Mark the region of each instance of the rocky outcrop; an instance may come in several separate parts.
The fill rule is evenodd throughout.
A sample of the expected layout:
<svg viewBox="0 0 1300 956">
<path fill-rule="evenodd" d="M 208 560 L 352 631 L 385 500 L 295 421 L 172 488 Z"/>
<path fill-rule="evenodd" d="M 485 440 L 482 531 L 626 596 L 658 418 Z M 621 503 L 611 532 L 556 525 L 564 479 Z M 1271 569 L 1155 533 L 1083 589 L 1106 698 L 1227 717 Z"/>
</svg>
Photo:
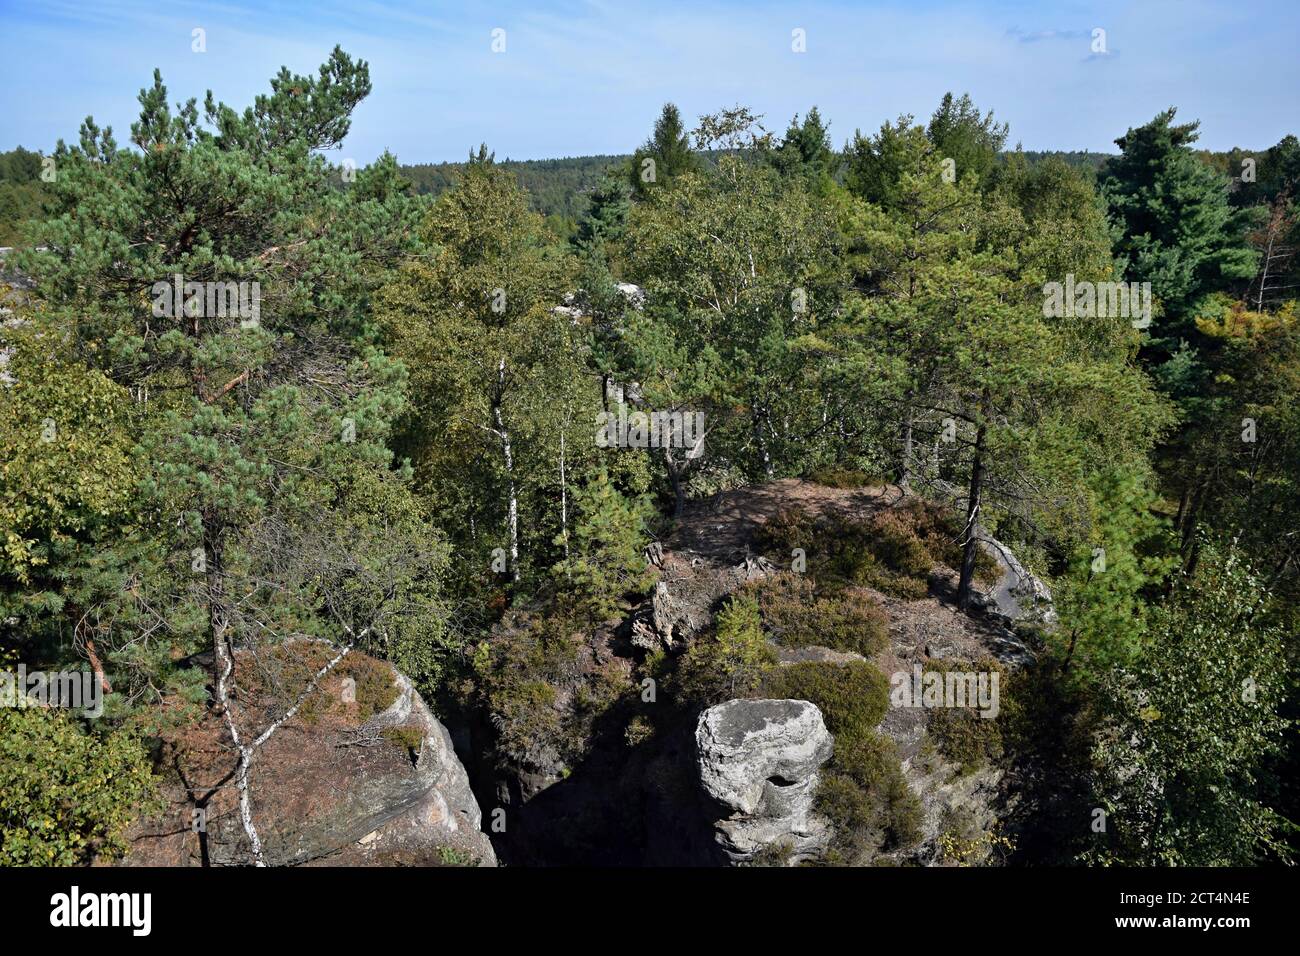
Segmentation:
<svg viewBox="0 0 1300 956">
<path fill-rule="evenodd" d="M 575 323 L 589 314 L 583 305 L 588 297 L 582 290 L 566 293 L 563 297 L 563 304 L 552 308 L 553 313 L 569 319 Z M 646 294 L 640 286 L 625 282 L 616 282 L 616 287 L 629 307 L 638 310 L 644 309 Z"/>
<path fill-rule="evenodd" d="M 649 865 L 688 866 L 825 859 L 833 853 L 846 860 L 839 836 L 813 812 L 814 798 L 833 744 L 816 707 L 805 701 L 730 701 L 704 713 L 646 701 L 640 673 L 629 667 L 613 684 L 625 686 L 618 703 L 591 719 L 583 753 L 565 765 L 542 748 L 504 761 L 484 758 L 473 772 L 481 805 L 504 808 L 509 826 L 494 839 L 498 853 L 511 865 Z M 777 548 L 766 554 L 755 534 L 764 523 L 794 505 L 814 515 L 839 515 L 863 520 L 904 500 L 895 486 L 840 489 L 789 479 L 692 502 L 671 534 L 647 547 L 644 559 L 659 572 L 654 589 L 620 621 L 603 623 L 578 643 L 575 672 L 594 672 L 596 660 L 620 662 L 663 651 L 669 663 L 709 629 L 725 599 L 746 583 L 785 570 L 793 556 Z M 891 743 L 905 780 L 919 800 L 918 841 L 882 854 L 876 846 L 855 863 L 950 864 L 944 849 L 949 843 L 982 847 L 1003 813 L 1007 785 L 999 768 L 964 766 L 944 757 L 930 732 L 933 710 L 892 706 L 876 730 Z M 976 662 L 992 657 L 1011 669 L 1032 662 L 1031 636 L 996 613 L 965 614 L 954 606 L 957 571 L 944 565 L 942 579 L 932 572 L 930 593 L 920 599 L 867 590 L 888 614 L 889 641 L 871 656 L 819 645 L 772 646 L 777 665 L 851 665 L 865 660 L 887 676 L 935 661 Z M 1029 594 L 1013 612 L 1023 622 L 1025 609 L 1050 612 L 1049 594 L 1004 548 L 998 584 L 1010 595 Z M 477 729 L 476 753 L 493 757 L 492 724 Z M 585 698 L 561 681 L 555 685 L 557 708 Z"/>
<path fill-rule="evenodd" d="M 487 835 L 481 829 L 481 813 L 447 728 L 434 715 L 408 678 L 387 664 L 355 653 L 346 660 L 359 669 L 353 685 L 340 672 L 327 677 L 305 717 L 288 721 L 258 752 L 250 776 L 254 816 L 269 865 L 496 865 L 496 857 Z M 161 818 L 143 821 L 133 833 L 128 865 L 244 865 L 252 859 L 231 787 L 215 786 L 233 767 L 228 736 L 220 720 L 209 717 L 162 743 L 162 791 L 172 805 Z M 356 701 L 363 680 L 372 694 L 387 678 L 392 682 L 368 717 Z M 262 702 L 246 698 L 247 714 Z"/>
<path fill-rule="evenodd" d="M 721 813 L 714 825 L 718 844 L 733 863 L 750 862 L 769 852 L 783 857 L 787 863 L 816 858 L 830 837 L 826 823 L 813 812 L 813 800 L 821 768 L 831 757 L 834 743 L 818 708 L 806 700 L 733 700 L 705 710 L 695 730 L 700 784 Z"/>
<path fill-rule="evenodd" d="M 295 834 L 298 856 L 307 855 L 332 845 L 348 847 L 354 862 L 405 860 L 436 853 L 442 863 L 450 859 L 490 866 L 497 862 L 490 841 L 481 828 L 481 814 L 465 769 L 456 755 L 449 731 L 432 713 L 407 677 L 395 671 L 399 697 L 387 710 L 371 719 L 361 730 L 365 734 L 395 729 L 415 729 L 419 736 L 418 749 L 407 749 L 412 771 L 360 780 L 352 790 L 340 794 L 337 808 L 317 825 L 307 824 Z"/>
<path fill-rule="evenodd" d="M 720 567 L 714 562 L 698 559 L 687 561 L 681 556 L 660 551 L 658 565 L 662 574 L 650 598 L 632 612 L 630 620 L 630 640 L 633 646 L 648 651 L 680 648 L 712 622 L 714 612 L 719 602 L 746 582 L 769 575 L 777 569 L 765 558 L 749 556 L 733 567 Z"/>
<path fill-rule="evenodd" d="M 1009 626 L 1027 624 L 1048 627 L 1056 626 L 1057 618 L 1050 590 L 1044 582 L 1026 568 L 1006 545 L 984 533 L 979 544 L 998 563 L 1001 573 L 996 583 L 990 588 L 978 594 L 976 601 L 987 614 Z"/>
<path fill-rule="evenodd" d="M 966 843 L 965 866 L 986 864 L 991 846 L 984 835 L 995 832 L 1001 814 L 1007 810 L 1002 804 L 1001 784 L 1005 775 L 999 768 L 986 766 L 964 774 L 955 765 L 935 754 L 919 754 L 902 762 L 904 777 L 920 801 L 921 815 L 918 824 L 921 838 L 917 845 L 901 857 L 901 861 L 927 866 L 948 864 L 942 845 L 945 837 Z"/>
</svg>

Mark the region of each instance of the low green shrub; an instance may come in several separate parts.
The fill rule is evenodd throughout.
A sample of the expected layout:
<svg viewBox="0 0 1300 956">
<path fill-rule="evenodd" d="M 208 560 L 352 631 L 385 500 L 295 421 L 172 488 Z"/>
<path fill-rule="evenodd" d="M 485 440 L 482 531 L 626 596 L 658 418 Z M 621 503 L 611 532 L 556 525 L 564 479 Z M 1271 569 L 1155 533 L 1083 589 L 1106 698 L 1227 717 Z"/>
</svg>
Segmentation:
<svg viewBox="0 0 1300 956">
<path fill-rule="evenodd" d="M 451 867 L 465 867 L 476 866 L 478 861 L 474 855 L 468 851 L 445 845 L 437 848 L 440 865 Z"/>
<path fill-rule="evenodd" d="M 748 865 L 758 867 L 785 867 L 794 851 L 793 841 L 787 839 L 766 845 L 756 852 L 753 858 Z"/>
<path fill-rule="evenodd" d="M 542 752 L 562 750 L 566 742 L 563 715 L 556 705 L 558 688 L 571 681 L 575 668 L 575 648 L 566 635 L 561 621 L 535 617 L 513 631 L 494 634 L 492 640 L 483 644 L 474 659 L 475 677 L 473 691 L 484 711 L 489 714 L 497 731 L 497 745 L 500 756 L 507 762 L 526 763 Z"/>
<path fill-rule="evenodd" d="M 827 862 L 853 865 L 876 854 L 914 845 L 921 837 L 922 808 L 919 800 L 906 783 L 897 753 L 891 741 L 873 732 L 862 736 L 837 739 L 834 759 L 823 774 L 815 800 L 816 809 L 831 821 L 835 834 Z"/>
<path fill-rule="evenodd" d="M 783 561 L 793 548 L 802 548 L 809 553 L 812 549 L 812 544 L 817 532 L 813 518 L 803 508 L 790 507 L 781 509 L 754 532 L 753 546 L 764 553 L 774 554 L 780 553 Z"/>
<path fill-rule="evenodd" d="M 302 702 L 297 717 L 305 724 L 313 727 L 324 715 L 343 712 L 346 707 L 352 719 L 362 722 L 387 709 L 397 699 L 398 691 L 392 666 L 362 653 L 351 653 L 344 657 Z M 293 641 L 284 643 L 261 654 L 256 662 L 241 663 L 241 667 L 247 667 L 247 685 L 257 696 L 274 693 L 281 697 L 286 706 L 295 701 L 316 677 L 321 668 L 339 651 L 331 645 L 315 641 Z M 355 681 L 355 705 L 344 705 L 338 689 L 338 683 L 348 677 Z"/>
<path fill-rule="evenodd" d="M 387 664 L 366 656 L 350 655 L 342 660 L 337 669 L 340 676 L 350 677 L 355 681 L 357 714 L 362 721 L 388 709 L 397 700 L 398 692 L 392 668 Z"/>
<path fill-rule="evenodd" d="M 654 736 L 655 728 L 646 718 L 640 715 L 636 715 L 628 723 L 624 731 L 624 739 L 629 747 L 636 747 L 647 741 Z"/>
<path fill-rule="evenodd" d="M 932 660 L 925 667 L 925 672 L 997 672 L 999 676 L 999 709 L 997 717 L 983 718 L 975 707 L 939 707 L 927 710 L 927 733 L 940 753 L 958 766 L 959 775 L 967 775 L 1000 760 L 1004 751 L 1003 726 L 1015 715 L 1008 699 L 1006 676 L 1000 664 L 990 657 L 977 662 L 950 660 Z"/>
<path fill-rule="evenodd" d="M 869 474 L 863 470 L 839 464 L 822 466 L 808 473 L 807 480 L 829 487 L 840 489 L 851 489 L 880 484 L 880 479 Z"/>
<path fill-rule="evenodd" d="M 763 695 L 779 699 L 807 699 L 818 706 L 836 743 L 833 759 L 823 771 L 816 796 L 816 808 L 831 821 L 836 835 L 826 863 L 856 864 L 876 853 L 913 845 L 920 837 L 921 808 L 918 800 L 906 784 L 894 744 L 874 730 L 888 710 L 888 680 L 869 663 L 804 662 L 776 668 L 764 678 Z"/>
<path fill-rule="evenodd" d="M 888 710 L 888 681 L 878 669 L 866 662 L 833 663 L 812 661 L 791 664 L 772 669 L 765 677 L 762 684 L 763 696 L 775 699 L 803 699 L 816 704 L 821 711 L 827 727 L 836 739 L 869 736 Z"/>
<path fill-rule="evenodd" d="M 821 646 L 858 653 L 868 657 L 884 649 L 888 640 L 888 621 L 884 611 L 870 596 L 860 591 L 845 590 L 828 597 L 817 596 L 812 582 L 802 575 L 783 573 L 753 583 L 747 587 L 756 595 L 764 629 L 778 643 L 787 647 Z"/>
<path fill-rule="evenodd" d="M 748 696 L 762 683 L 764 676 L 775 663 L 775 653 L 763 633 L 758 603 L 753 593 L 743 590 L 732 595 L 717 616 L 712 633 L 697 637 L 686 652 L 675 675 L 681 700 L 706 706 L 732 698 Z"/>
<path fill-rule="evenodd" d="M 419 752 L 422 747 L 424 736 L 420 727 L 412 725 L 398 725 L 384 728 L 381 735 L 395 746 L 404 751 Z"/>
<path fill-rule="evenodd" d="M 786 509 L 776 514 L 755 534 L 755 545 L 769 555 L 777 555 L 783 563 L 793 547 L 805 549 L 809 574 L 825 591 L 848 585 L 868 586 L 897 597 L 911 600 L 926 597 L 931 570 L 939 563 L 959 571 L 962 560 L 962 529 L 960 520 L 939 505 L 916 498 L 908 498 L 865 519 L 836 513 L 816 519 L 800 508 Z M 998 574 L 998 563 L 981 549 L 976 554 L 975 578 L 989 582 Z"/>
</svg>

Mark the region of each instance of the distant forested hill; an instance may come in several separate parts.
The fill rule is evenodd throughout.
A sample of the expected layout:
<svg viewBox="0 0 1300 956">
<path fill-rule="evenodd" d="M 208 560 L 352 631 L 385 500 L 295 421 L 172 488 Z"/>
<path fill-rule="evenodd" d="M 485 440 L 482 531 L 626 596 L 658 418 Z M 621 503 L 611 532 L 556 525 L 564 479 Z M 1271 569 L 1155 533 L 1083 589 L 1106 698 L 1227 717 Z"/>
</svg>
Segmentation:
<svg viewBox="0 0 1300 956">
<path fill-rule="evenodd" d="M 589 193 L 606 170 L 626 163 L 630 156 L 614 154 L 525 161 L 505 160 L 497 164 L 512 172 L 530 197 L 533 209 L 549 219 L 553 229 L 562 235 L 569 235 L 586 211 Z M 417 193 L 436 196 L 451 187 L 467 164 L 461 161 L 440 163 L 403 165 L 400 172 L 414 183 Z M 1069 166 L 1095 173 L 1111 154 L 1085 151 L 1024 151 L 1023 155 L 1032 166 L 1051 156 L 1060 158 Z"/>
<path fill-rule="evenodd" d="M 630 156 L 613 154 L 524 161 L 505 160 L 497 164 L 512 172 L 528 195 L 533 209 L 546 217 L 553 231 L 562 237 L 570 236 L 587 210 L 589 194 L 606 170 L 626 163 Z M 0 154 L 0 247 L 18 243 L 21 223 L 41 217 L 41 204 L 45 191 L 39 179 L 41 153 L 19 148 Z M 401 171 L 414 185 L 418 194 L 436 196 L 450 188 L 466 163 L 403 164 Z M 1093 174 L 1103 166 L 1111 154 L 1086 151 L 1026 151 L 1022 153 L 1031 166 L 1049 157 L 1058 157 L 1071 167 Z M 1239 168 L 1235 150 L 1227 153 L 1201 152 L 1201 159 L 1218 168 Z"/>
<path fill-rule="evenodd" d="M 1042 151 L 1024 150 L 1022 153 L 1031 166 L 1051 157 L 1058 158 L 1074 169 L 1089 170 L 1095 174 L 1114 154 L 1088 151 Z"/>
<path fill-rule="evenodd" d="M 530 198 L 533 209 L 548 218 L 557 232 L 567 235 L 586 211 L 588 194 L 609 166 L 624 162 L 628 157 L 617 155 L 590 156 L 526 161 L 503 160 L 497 164 L 513 173 Z M 410 164 L 401 167 L 401 173 L 413 182 L 418 193 L 437 195 L 450 188 L 465 167 L 465 163 Z"/>
<path fill-rule="evenodd" d="M 18 241 L 22 224 L 41 215 L 41 207 L 45 192 L 40 179 L 41 157 L 39 153 L 18 147 L 13 150 L 0 154 L 0 247 L 11 246 Z"/>
</svg>

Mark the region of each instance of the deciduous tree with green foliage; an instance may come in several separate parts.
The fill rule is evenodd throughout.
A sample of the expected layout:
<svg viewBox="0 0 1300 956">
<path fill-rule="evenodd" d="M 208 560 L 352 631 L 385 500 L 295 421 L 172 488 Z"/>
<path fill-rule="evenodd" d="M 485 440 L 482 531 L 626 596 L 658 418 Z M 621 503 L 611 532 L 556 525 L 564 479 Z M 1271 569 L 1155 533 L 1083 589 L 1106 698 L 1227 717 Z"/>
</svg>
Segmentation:
<svg viewBox="0 0 1300 956">
<path fill-rule="evenodd" d="M 1098 846 L 1084 857 L 1090 862 L 1136 865 L 1244 866 L 1289 856 L 1283 837 L 1291 826 L 1270 809 L 1269 763 L 1279 751 L 1285 723 L 1280 716 L 1286 669 L 1279 628 L 1269 620 L 1269 594 L 1238 553 L 1209 546 L 1195 577 L 1184 577 L 1170 599 L 1153 610 L 1146 643 L 1133 666 L 1117 670 L 1096 700 L 1106 711 L 1106 728 L 1097 744 L 1097 792 L 1107 816 L 1105 832 L 1096 834 Z"/>
<path fill-rule="evenodd" d="M 634 209 L 628 239 L 632 276 L 646 287 L 648 321 L 628 332 L 640 343 L 631 349 L 650 408 L 708 409 L 708 454 L 716 463 L 747 475 L 769 478 L 798 469 L 811 441 L 830 428 L 820 409 L 852 401 L 848 395 L 828 395 L 818 389 L 813 371 L 827 346 L 821 335 L 834 314 L 842 290 L 836 233 L 830 207 L 808 191 L 805 182 L 785 180 L 751 151 L 745 155 L 724 155 L 710 174 L 685 173 Z M 701 118 L 701 146 L 754 144 L 754 117 L 743 110 Z"/>
<path fill-rule="evenodd" d="M 419 487 L 434 498 L 461 545 L 468 547 L 480 569 L 488 570 L 496 547 L 509 555 L 503 571 L 513 583 L 521 581 L 527 537 L 536 545 L 539 568 L 549 568 L 554 559 L 549 549 L 559 528 L 551 525 L 554 500 L 540 491 L 553 470 L 559 472 L 560 433 L 566 429 L 570 447 L 580 435 L 592 448 L 598 394 L 594 381 L 584 381 L 578 328 L 555 310 L 571 282 L 571 265 L 509 173 L 496 166 L 483 149 L 455 188 L 438 198 L 420 229 L 432 255 L 408 262 L 381 292 L 378 311 L 386 342 L 412 369 L 413 406 L 403 435 L 403 449 L 413 457 Z M 577 414 L 584 401 L 591 414 Z"/>
</svg>

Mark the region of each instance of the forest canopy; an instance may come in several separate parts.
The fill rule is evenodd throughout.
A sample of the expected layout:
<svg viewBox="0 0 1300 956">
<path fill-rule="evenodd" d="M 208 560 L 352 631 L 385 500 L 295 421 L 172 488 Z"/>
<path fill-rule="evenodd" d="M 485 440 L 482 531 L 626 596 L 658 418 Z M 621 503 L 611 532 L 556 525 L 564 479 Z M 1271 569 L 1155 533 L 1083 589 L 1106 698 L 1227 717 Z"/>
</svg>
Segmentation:
<svg viewBox="0 0 1300 956">
<path fill-rule="evenodd" d="M 260 754 L 316 686 L 283 701 L 274 721 L 246 706 L 238 659 L 304 640 L 326 646 L 321 675 L 355 652 L 393 663 L 443 715 L 480 715 L 502 760 L 538 761 L 539 741 L 574 764 L 649 675 L 679 689 L 673 718 L 766 687 L 822 696 L 844 743 L 822 798 L 860 851 L 896 845 L 912 829 L 896 761 L 873 734 L 878 679 L 866 670 L 774 672 L 764 635 L 778 619 L 794 634 L 809 611 L 854 633 L 844 646 L 875 652 L 885 619 L 845 587 L 923 600 L 932 558 L 953 568 L 953 592 L 935 596 L 956 614 L 977 614 L 983 535 L 1010 545 L 1052 588 L 1060 621 L 1029 636 L 1057 740 L 1034 755 L 1069 777 L 1071 798 L 1126 822 L 1097 838 L 1087 827 L 1024 843 L 1017 862 L 1242 865 L 1291 859 L 1295 802 L 1296 635 L 1300 621 L 1300 260 L 1300 153 L 1293 135 L 1262 151 L 1198 152 L 1198 124 L 1170 109 L 1116 136 L 1114 154 L 1024 152 L 986 105 L 949 93 L 928 118 L 903 114 L 837 142 L 817 107 L 774 125 L 743 105 L 691 119 L 668 103 L 626 155 L 509 162 L 476 145 L 465 163 L 400 165 L 389 153 L 356 170 L 334 160 L 371 85 L 370 67 L 337 47 L 315 75 L 281 71 L 252 105 L 176 98 L 156 70 L 123 141 L 88 117 L 71 143 L 0 155 L 0 234 L 8 289 L 0 380 L 0 664 L 52 671 L 91 667 L 106 694 L 99 719 L 17 713 L 0 718 L 0 860 L 80 863 L 121 854 L 134 807 L 149 808 L 151 741 L 208 718 L 223 727 L 251 863 L 266 862 L 256 797 Z M 634 652 L 618 685 L 590 680 L 565 708 L 554 689 L 575 668 L 570 636 L 612 626 L 655 592 L 655 550 L 687 512 L 731 491 L 797 478 L 828 486 L 887 487 L 919 503 L 890 525 L 810 525 L 816 589 L 730 599 L 687 652 Z M 44 791 L 32 765 L 57 767 L 72 802 Z M 632 743 L 668 729 L 640 716 L 617 731 Z"/>
</svg>

